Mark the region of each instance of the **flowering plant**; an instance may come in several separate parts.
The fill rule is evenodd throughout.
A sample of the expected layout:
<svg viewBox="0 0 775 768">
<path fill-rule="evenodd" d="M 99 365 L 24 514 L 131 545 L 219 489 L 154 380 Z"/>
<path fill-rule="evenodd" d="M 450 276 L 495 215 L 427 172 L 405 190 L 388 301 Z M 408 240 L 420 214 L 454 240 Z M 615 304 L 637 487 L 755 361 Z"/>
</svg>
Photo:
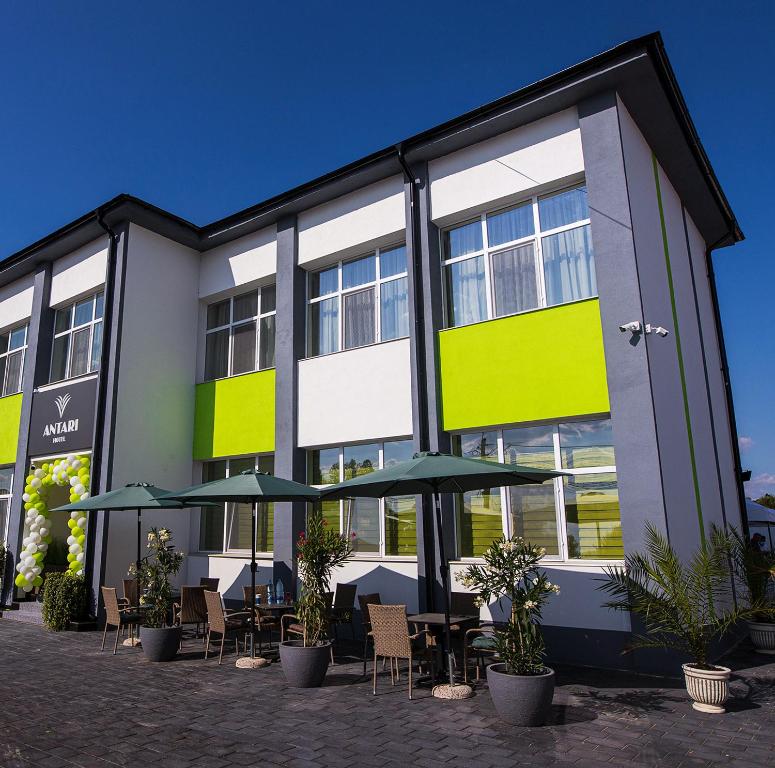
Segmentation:
<svg viewBox="0 0 775 768">
<path fill-rule="evenodd" d="M 484 564 L 471 564 L 457 578 L 460 583 L 479 592 L 479 604 L 487 604 L 496 599 L 499 605 L 504 598 L 510 601 L 510 618 L 505 627 L 495 632 L 495 641 L 499 655 L 505 664 L 508 673 L 516 675 L 538 675 L 544 672 L 543 658 L 546 652 L 540 626 L 542 607 L 550 595 L 559 593 L 559 586 L 552 583 L 538 565 L 546 553 L 544 548 L 532 545 L 521 537 L 502 538 L 491 544 L 483 554 Z"/>
<path fill-rule="evenodd" d="M 300 533 L 297 543 L 299 573 L 302 581 L 302 594 L 297 607 L 297 615 L 304 627 L 303 642 L 304 647 L 316 646 L 325 634 L 328 623 L 328 606 L 326 602 L 326 595 L 329 590 L 330 579 L 334 568 L 340 566 L 351 556 L 352 550 L 350 539 L 327 527 L 319 508 L 308 513 L 306 530 Z"/>
<path fill-rule="evenodd" d="M 171 612 L 172 604 L 172 593 L 169 579 L 181 570 L 185 553 L 176 552 L 172 540 L 172 533 L 166 528 L 151 528 L 147 536 L 149 554 L 141 561 L 139 573 L 135 564 L 130 565 L 129 574 L 138 578 L 145 591 L 140 597 L 140 604 L 150 606 L 144 615 L 144 626 L 152 628 L 160 628 L 166 626 Z"/>
</svg>

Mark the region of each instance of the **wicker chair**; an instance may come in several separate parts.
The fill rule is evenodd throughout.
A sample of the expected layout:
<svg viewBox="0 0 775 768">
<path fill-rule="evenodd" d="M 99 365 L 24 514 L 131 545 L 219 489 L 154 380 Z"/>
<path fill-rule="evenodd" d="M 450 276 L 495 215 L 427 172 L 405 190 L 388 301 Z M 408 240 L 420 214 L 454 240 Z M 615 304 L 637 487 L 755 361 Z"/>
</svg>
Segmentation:
<svg viewBox="0 0 775 768">
<path fill-rule="evenodd" d="M 259 654 L 262 650 L 261 641 L 261 632 L 268 632 L 269 638 L 269 647 L 272 648 L 272 631 L 279 631 L 280 627 L 280 622 L 278 618 L 272 615 L 262 613 L 260 604 L 256 608 L 256 628 L 258 633 L 259 647 Z M 248 586 L 243 586 L 243 611 L 249 612 L 251 609 L 252 589 L 249 584 Z M 256 596 L 260 598 L 262 606 L 268 603 L 268 585 L 255 585 Z"/>
<path fill-rule="evenodd" d="M 201 577 L 200 580 L 200 586 L 203 586 L 206 590 L 216 592 L 218 591 L 219 582 L 219 578 Z"/>
<path fill-rule="evenodd" d="M 101 591 L 106 613 L 105 624 L 102 639 L 101 651 L 104 650 L 108 627 L 115 627 L 116 632 L 113 655 L 116 654 L 120 632 L 123 627 L 128 627 L 130 631 L 130 637 L 134 637 L 134 628 L 139 626 L 142 622 L 142 617 L 140 613 L 127 608 L 123 608 L 119 606 L 116 589 L 102 586 Z"/>
<path fill-rule="evenodd" d="M 226 614 L 223 608 L 220 593 L 204 590 L 204 594 L 207 610 L 208 627 L 205 650 L 205 659 L 207 661 L 211 634 L 215 633 L 221 635 L 219 665 L 222 663 L 222 659 L 225 639 L 228 633 L 234 633 L 237 654 L 239 651 L 239 633 L 242 632 L 245 650 L 247 646 L 246 639 L 248 628 L 249 613 L 239 612 Z"/>
<path fill-rule="evenodd" d="M 335 639 L 337 639 L 337 627 L 341 625 L 349 625 L 351 628 L 351 633 L 354 639 L 353 621 L 354 605 L 357 589 L 357 584 L 337 584 L 332 607 L 329 617 L 329 622 L 333 629 Z"/>
<path fill-rule="evenodd" d="M 369 605 L 381 605 L 381 599 L 379 593 L 371 594 L 358 596 L 358 603 L 361 614 L 362 626 L 364 635 L 363 658 L 363 675 L 366 676 L 367 658 L 368 642 L 371 638 L 371 625 L 369 615 Z"/>
<path fill-rule="evenodd" d="M 131 608 L 136 609 L 138 605 L 138 583 L 137 579 L 122 579 L 123 591 L 123 597 L 118 599 L 119 605 L 122 608 Z"/>
<path fill-rule="evenodd" d="M 186 625 L 196 625 L 196 637 L 199 638 L 200 626 L 207 626 L 207 607 L 204 596 L 205 586 L 181 586 L 181 603 L 173 603 L 173 623 L 181 626 Z M 181 635 L 181 649 L 182 647 L 182 633 Z"/>
<path fill-rule="evenodd" d="M 303 639 L 304 633 L 304 626 L 299 620 L 298 616 L 294 614 L 284 614 L 281 618 L 280 622 L 281 630 L 281 642 L 285 641 L 287 636 L 293 636 Z M 333 605 L 334 593 L 329 591 L 326 595 L 326 608 L 329 613 Z M 331 660 L 334 664 L 333 643 L 330 650 Z"/>
<path fill-rule="evenodd" d="M 371 603 L 369 607 L 369 616 L 374 648 L 373 692 L 376 696 L 377 672 L 377 660 L 381 656 L 390 660 L 391 674 L 391 682 L 394 686 L 396 678 L 400 677 L 398 659 L 408 659 L 409 691 L 409 698 L 412 699 L 413 660 L 416 658 L 428 661 L 431 670 L 432 682 L 436 683 L 433 659 L 433 647 L 430 642 L 430 633 L 425 630 L 410 635 L 407 619 L 405 605 L 380 605 Z M 395 658 L 395 675 L 393 664 Z"/>
</svg>

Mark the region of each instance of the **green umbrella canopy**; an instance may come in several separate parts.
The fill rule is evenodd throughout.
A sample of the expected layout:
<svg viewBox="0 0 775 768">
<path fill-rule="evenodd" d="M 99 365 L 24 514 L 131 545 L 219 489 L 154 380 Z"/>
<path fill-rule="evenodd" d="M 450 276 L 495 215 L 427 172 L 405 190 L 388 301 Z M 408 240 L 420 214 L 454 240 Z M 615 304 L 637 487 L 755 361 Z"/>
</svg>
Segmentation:
<svg viewBox="0 0 775 768">
<path fill-rule="evenodd" d="M 247 470 L 239 474 L 226 478 L 191 487 L 180 491 L 168 493 L 165 498 L 178 500 L 183 503 L 198 504 L 204 501 L 250 503 L 284 501 L 316 501 L 321 494 L 317 489 L 292 481 L 264 473 L 251 470 Z"/>
<path fill-rule="evenodd" d="M 438 493 L 457 493 L 494 487 L 541 483 L 566 473 L 525 467 L 431 452 L 418 453 L 411 459 L 387 468 L 366 474 L 324 489 L 320 498 L 333 499 L 352 497 L 383 497 L 387 496 Z"/>
<path fill-rule="evenodd" d="M 84 511 L 97 510 L 110 511 L 152 509 L 172 509 L 185 507 L 182 503 L 170 498 L 162 498 L 168 495 L 170 491 L 145 483 L 134 483 L 111 491 L 76 502 L 61 506 L 51 511 Z"/>
</svg>

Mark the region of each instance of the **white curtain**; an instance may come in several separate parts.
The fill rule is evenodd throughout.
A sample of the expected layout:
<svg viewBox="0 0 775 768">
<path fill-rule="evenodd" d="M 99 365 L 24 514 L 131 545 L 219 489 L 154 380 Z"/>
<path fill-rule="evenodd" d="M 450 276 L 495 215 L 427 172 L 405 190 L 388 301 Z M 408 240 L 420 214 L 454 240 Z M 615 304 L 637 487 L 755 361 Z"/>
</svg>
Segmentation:
<svg viewBox="0 0 775 768">
<path fill-rule="evenodd" d="M 548 305 L 554 305 L 590 297 L 597 295 L 595 267 L 589 224 L 578 228 L 547 237 L 542 240 L 545 279 Z"/>
<path fill-rule="evenodd" d="M 481 321 L 486 319 L 484 261 L 482 255 L 473 258 L 447 265 L 449 326 L 459 326 Z"/>
<path fill-rule="evenodd" d="M 344 323 L 345 345 L 346 349 L 367 345 L 375 342 L 375 321 L 374 288 L 365 290 L 344 296 Z"/>
<path fill-rule="evenodd" d="M 338 297 L 334 297 L 310 305 L 310 355 L 316 355 L 327 354 L 338 351 Z"/>
<path fill-rule="evenodd" d="M 496 315 L 501 316 L 532 309 L 537 306 L 537 286 L 536 282 L 534 249 L 532 243 L 516 248 L 492 255 L 492 276 L 495 292 Z"/>
<path fill-rule="evenodd" d="M 381 316 L 381 340 L 384 341 L 409 336 L 408 319 L 407 286 L 407 279 L 406 277 L 382 283 L 380 290 Z"/>
</svg>

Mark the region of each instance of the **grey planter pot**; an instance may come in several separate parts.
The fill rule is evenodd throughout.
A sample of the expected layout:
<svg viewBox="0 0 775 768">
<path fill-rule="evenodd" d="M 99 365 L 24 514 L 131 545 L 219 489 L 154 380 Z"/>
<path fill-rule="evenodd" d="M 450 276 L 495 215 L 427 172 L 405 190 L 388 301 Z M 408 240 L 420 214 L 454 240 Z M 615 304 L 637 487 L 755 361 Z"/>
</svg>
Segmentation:
<svg viewBox="0 0 775 768">
<path fill-rule="evenodd" d="M 547 666 L 545 674 L 530 676 L 514 675 L 506 673 L 506 666 L 502 662 L 487 666 L 487 679 L 490 693 L 497 712 L 501 719 L 510 724 L 520 726 L 540 726 L 545 723 L 551 707 L 555 683 L 555 672 Z"/>
<path fill-rule="evenodd" d="M 320 687 L 325 677 L 330 660 L 331 649 L 331 642 L 325 642 L 313 647 L 304 648 L 301 641 L 286 641 L 279 644 L 279 651 L 280 659 L 285 677 L 290 686 L 300 688 Z"/>
<path fill-rule="evenodd" d="M 756 652 L 769 655 L 775 655 L 775 623 L 769 622 L 757 622 L 749 621 L 748 626 L 750 637 L 755 647 Z"/>
<path fill-rule="evenodd" d="M 182 627 L 151 628 L 140 626 L 140 639 L 143 652 L 148 661 L 157 662 L 171 661 L 177 654 L 180 646 Z"/>
</svg>

